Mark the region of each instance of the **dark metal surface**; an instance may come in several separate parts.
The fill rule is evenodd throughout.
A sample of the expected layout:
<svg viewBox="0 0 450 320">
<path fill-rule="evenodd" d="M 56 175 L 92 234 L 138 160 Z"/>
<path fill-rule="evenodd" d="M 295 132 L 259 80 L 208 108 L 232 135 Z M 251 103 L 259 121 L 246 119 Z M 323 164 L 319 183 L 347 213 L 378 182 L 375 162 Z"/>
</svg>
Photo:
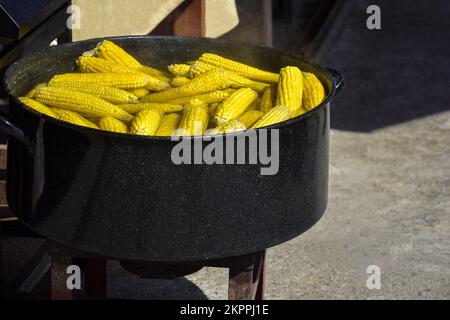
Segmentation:
<svg viewBox="0 0 450 320">
<path fill-rule="evenodd" d="M 171 151 L 177 143 L 166 137 L 144 137 L 111 133 L 76 126 L 41 115 L 21 104 L 15 97 L 25 94 L 35 84 L 48 80 L 52 75 L 73 70 L 75 58 L 84 51 L 93 47 L 98 40 L 84 41 L 53 48 L 33 54 L 12 65 L 5 77 L 5 86 L 11 95 L 10 122 L 21 129 L 32 146 L 31 151 L 24 143 L 13 138 L 9 139 L 8 158 L 7 192 L 9 205 L 21 221 L 40 234 L 74 248 L 117 258 L 156 261 L 192 261 L 239 255 L 260 250 L 286 241 L 304 232 L 317 222 L 323 214 L 327 204 L 328 181 L 329 108 L 339 86 L 343 87 L 343 79 L 338 83 L 330 73 L 301 59 L 266 48 L 209 39 L 168 37 L 126 37 L 114 39 L 143 62 L 162 68 L 171 63 L 193 60 L 206 51 L 215 52 L 273 71 L 285 65 L 295 65 L 318 76 L 326 88 L 328 96 L 321 106 L 297 118 L 272 126 L 279 129 L 279 172 L 275 175 L 260 175 L 260 165 L 175 165 L 171 160 Z"/>
</svg>

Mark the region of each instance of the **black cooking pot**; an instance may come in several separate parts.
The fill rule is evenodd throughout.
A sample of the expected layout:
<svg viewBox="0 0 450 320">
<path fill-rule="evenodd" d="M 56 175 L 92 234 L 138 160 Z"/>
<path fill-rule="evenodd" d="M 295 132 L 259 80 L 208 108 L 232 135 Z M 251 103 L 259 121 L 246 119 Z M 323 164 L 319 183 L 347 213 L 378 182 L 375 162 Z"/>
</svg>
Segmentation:
<svg viewBox="0 0 450 320">
<path fill-rule="evenodd" d="M 327 204 L 328 182 L 329 110 L 331 102 L 344 86 L 343 78 L 337 71 L 310 63 L 302 59 L 267 48 L 202 38 L 158 37 L 121 37 L 112 39 L 137 57 L 141 62 L 164 69 L 168 64 L 196 59 L 203 52 L 214 52 L 276 73 L 283 66 L 292 65 L 316 74 L 326 88 L 327 97 L 320 106 L 301 116 L 267 128 L 278 129 L 279 143 L 272 146 L 271 152 L 279 146 L 279 168 L 275 175 L 262 175 L 260 164 L 183 164 L 177 165 L 171 159 L 173 148 L 179 143 L 167 137 L 136 136 L 100 131 L 63 122 L 39 113 L 27 107 L 17 99 L 38 83 L 48 81 L 53 74 L 74 71 L 76 57 L 95 46 L 101 39 L 89 40 L 53 47 L 27 56 L 14 63 L 6 72 L 4 83 L 10 97 L 9 115 L 0 118 L 0 129 L 10 136 L 8 143 L 7 198 L 11 209 L 23 223 L 44 236 L 77 249 L 122 259 L 134 259 L 156 261 L 184 261 L 209 259 L 244 254 L 279 244 L 299 235 L 316 223 L 324 213 Z M 200 137 L 187 137 L 188 141 L 201 141 Z M 235 137 L 242 136 L 246 132 L 227 135 Z M 206 147 L 210 142 L 203 141 L 199 145 Z M 262 131 L 256 129 L 256 135 L 260 138 Z"/>
</svg>

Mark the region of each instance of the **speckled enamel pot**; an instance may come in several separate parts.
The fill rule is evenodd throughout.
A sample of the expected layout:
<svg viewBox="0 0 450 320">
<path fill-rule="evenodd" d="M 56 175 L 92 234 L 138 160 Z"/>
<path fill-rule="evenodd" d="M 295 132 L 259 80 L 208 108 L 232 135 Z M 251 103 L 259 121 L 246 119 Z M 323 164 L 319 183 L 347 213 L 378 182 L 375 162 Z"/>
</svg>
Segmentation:
<svg viewBox="0 0 450 320">
<path fill-rule="evenodd" d="M 117 258 L 156 261 L 191 261 L 239 255 L 270 247 L 294 238 L 314 225 L 322 216 L 327 206 L 329 141 L 329 110 L 331 102 L 344 85 L 343 79 L 337 71 L 310 63 L 302 59 L 267 48 L 200 38 L 162 37 L 121 37 L 113 39 L 143 62 L 162 68 L 171 63 L 193 60 L 206 51 L 215 52 L 274 72 L 287 65 L 297 65 L 304 71 L 314 72 L 322 82 L 328 94 L 324 102 L 313 110 L 301 116 L 270 127 L 279 129 L 279 169 L 276 175 L 260 175 L 260 165 L 246 164 L 225 165 L 187 164 L 176 165 L 171 160 L 171 151 L 178 142 L 166 137 L 146 137 L 112 133 L 72 125 L 37 113 L 16 100 L 39 82 L 48 81 L 52 75 L 73 70 L 76 57 L 96 44 L 100 39 L 79 42 L 50 48 L 27 56 L 10 66 L 3 81 L 10 96 L 10 112 L 0 118 L 0 129 L 9 135 L 8 149 L 7 196 L 10 207 L 23 223 L 44 236 L 74 248 Z"/>
</svg>

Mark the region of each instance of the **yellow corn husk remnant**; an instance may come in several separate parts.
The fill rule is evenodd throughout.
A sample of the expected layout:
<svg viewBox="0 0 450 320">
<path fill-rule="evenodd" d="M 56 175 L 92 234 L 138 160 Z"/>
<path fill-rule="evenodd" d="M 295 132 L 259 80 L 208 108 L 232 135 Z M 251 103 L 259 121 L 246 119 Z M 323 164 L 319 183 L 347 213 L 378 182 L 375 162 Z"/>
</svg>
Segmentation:
<svg viewBox="0 0 450 320">
<path fill-rule="evenodd" d="M 135 89 L 130 89 L 127 91 L 134 95 L 139 99 L 149 94 L 150 93 L 149 90 L 148 90 L 144 88 L 139 88 Z"/>
<path fill-rule="evenodd" d="M 224 89 L 230 86 L 230 82 L 226 76 L 223 69 L 215 69 L 193 79 L 186 84 L 179 87 L 174 88 L 170 88 L 162 92 L 151 94 L 143 98 L 142 101 L 147 102 L 163 102 L 185 97 L 190 96 L 197 95 L 220 89 Z"/>
<path fill-rule="evenodd" d="M 205 53 L 198 59 L 201 61 L 217 67 L 221 67 L 243 76 L 250 79 L 265 82 L 277 82 L 279 78 L 279 75 L 275 73 L 264 71 L 254 67 L 229 59 L 220 56 L 215 54 L 209 53 Z"/>
<path fill-rule="evenodd" d="M 180 104 L 185 104 L 189 102 L 190 100 L 194 99 L 198 99 L 203 101 L 209 104 L 212 103 L 220 102 L 222 101 L 229 96 L 232 92 L 231 92 L 227 90 L 216 90 L 203 94 L 194 96 L 190 96 L 177 99 L 169 101 L 169 103 Z"/>
<path fill-rule="evenodd" d="M 221 124 L 215 128 L 206 132 L 206 134 L 211 134 L 209 135 L 218 134 L 222 134 L 240 131 L 246 130 L 247 128 L 243 122 L 237 119 L 233 119 L 228 121 Z"/>
<path fill-rule="evenodd" d="M 249 110 L 251 111 L 247 111 L 237 118 L 247 127 L 248 128 L 249 128 L 265 114 L 261 111 L 257 110 Z"/>
<path fill-rule="evenodd" d="M 182 106 L 178 104 L 164 103 L 135 103 L 133 104 L 125 104 L 119 105 L 120 108 L 132 115 L 139 113 L 141 111 L 148 109 L 157 109 L 165 113 L 177 112 L 183 110 Z"/>
<path fill-rule="evenodd" d="M 126 124 L 119 120 L 113 117 L 104 117 L 99 120 L 99 126 L 101 130 L 109 131 L 113 132 L 122 133 L 128 133 L 128 129 Z"/>
<path fill-rule="evenodd" d="M 27 105 L 29 107 L 39 112 L 55 118 L 58 118 L 58 116 L 52 109 L 40 102 L 33 99 L 29 97 L 20 97 L 19 100 L 23 103 Z"/>
<path fill-rule="evenodd" d="M 170 83 L 173 87 L 178 87 L 183 85 L 189 82 L 192 79 L 190 79 L 186 77 L 181 76 L 177 76 L 172 79 Z"/>
<path fill-rule="evenodd" d="M 87 93 L 112 103 L 117 104 L 137 102 L 138 98 L 130 92 L 120 89 L 99 84 L 91 84 L 87 85 L 79 82 L 62 82 L 52 82 L 48 85 L 52 87 L 57 87 L 66 88 L 70 90 Z"/>
<path fill-rule="evenodd" d="M 175 133 L 177 135 L 202 135 L 205 131 L 208 125 L 209 119 L 208 109 L 207 104 L 202 101 L 197 99 L 193 99 L 186 105 L 178 128 Z"/>
<path fill-rule="evenodd" d="M 276 104 L 279 105 L 284 105 L 290 108 L 291 113 L 294 117 L 299 115 L 302 104 L 303 82 L 303 77 L 302 73 L 299 68 L 291 66 L 286 67 L 281 69 L 280 74 L 280 79 L 278 85 Z"/>
<path fill-rule="evenodd" d="M 274 105 L 276 97 L 276 89 L 275 85 L 270 85 L 265 89 L 263 93 L 260 101 L 259 110 L 263 112 L 264 113 L 268 112 Z"/>
<path fill-rule="evenodd" d="M 304 110 L 306 112 L 312 109 L 318 105 L 324 100 L 325 96 L 325 90 L 322 84 L 318 78 L 312 73 L 307 72 L 303 72 L 303 86 L 302 107 L 302 111 Z"/>
<path fill-rule="evenodd" d="M 187 64 L 172 64 L 168 66 L 168 70 L 174 75 L 177 76 L 186 77 L 190 74 L 189 73 L 191 66 Z"/>
<path fill-rule="evenodd" d="M 77 113 L 69 110 L 56 108 L 51 109 L 58 115 L 58 119 L 62 120 L 63 121 L 82 126 L 98 129 L 99 127 L 94 123 Z"/>
<path fill-rule="evenodd" d="M 262 92 L 266 88 L 268 87 L 268 84 L 248 79 L 240 75 L 230 71 L 225 71 L 226 75 L 231 82 L 231 87 L 238 88 L 247 87 L 252 89 L 258 92 Z"/>
<path fill-rule="evenodd" d="M 96 48 L 91 51 L 86 52 L 82 55 L 94 55 L 100 58 L 118 63 L 132 69 L 137 70 L 167 83 L 170 80 L 165 73 L 159 70 L 142 64 L 136 59 L 122 48 L 109 40 L 105 40 L 97 44 Z"/>
<path fill-rule="evenodd" d="M 270 110 L 251 127 L 252 129 L 254 128 L 258 128 L 267 126 L 280 122 L 287 120 L 291 118 L 291 113 L 289 107 L 281 105 L 275 107 Z"/>
<path fill-rule="evenodd" d="M 40 102 L 45 104 L 51 106 L 63 109 L 66 109 L 92 116 L 102 117 L 107 116 L 112 116 L 124 121 L 131 121 L 133 117 L 119 107 L 99 98 L 88 94 L 59 87 L 45 87 L 37 90 L 35 98 Z"/>
<path fill-rule="evenodd" d="M 258 96 L 257 92 L 249 88 L 243 88 L 238 90 L 225 99 L 222 103 L 218 108 L 216 112 L 214 117 L 215 123 L 219 125 L 222 123 L 238 117 L 245 112 L 250 105 Z"/>
<path fill-rule="evenodd" d="M 38 84 L 31 89 L 25 96 L 26 97 L 30 98 L 34 98 L 34 97 L 36 93 L 37 89 L 44 87 L 48 86 L 47 85 L 47 83 L 40 83 Z"/>
<path fill-rule="evenodd" d="M 59 82 L 74 82 L 86 84 L 97 84 L 124 89 L 146 88 L 152 86 L 159 87 L 161 81 L 157 79 L 141 73 L 71 73 L 62 74 L 53 76 L 48 85 L 55 85 Z"/>
<path fill-rule="evenodd" d="M 162 119 L 158 129 L 155 134 L 157 136 L 171 136 L 178 127 L 179 123 L 180 123 L 181 115 L 178 113 L 171 113 L 164 115 Z"/>
<path fill-rule="evenodd" d="M 195 60 L 197 61 L 193 61 L 190 65 L 189 76 L 192 78 L 196 77 L 207 72 L 217 68 L 216 66 L 209 64 L 199 60 Z"/>
<path fill-rule="evenodd" d="M 154 135 L 159 126 L 163 113 L 158 109 L 147 109 L 139 112 L 131 123 L 130 128 L 130 133 L 134 134 L 143 135 Z"/>
</svg>

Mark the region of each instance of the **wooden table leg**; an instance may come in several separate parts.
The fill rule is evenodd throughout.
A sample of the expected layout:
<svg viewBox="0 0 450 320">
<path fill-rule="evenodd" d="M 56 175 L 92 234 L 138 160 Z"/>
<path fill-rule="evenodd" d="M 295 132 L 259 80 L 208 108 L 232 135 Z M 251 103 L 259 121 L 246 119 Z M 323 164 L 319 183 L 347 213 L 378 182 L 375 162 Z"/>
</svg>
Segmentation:
<svg viewBox="0 0 450 320">
<path fill-rule="evenodd" d="M 69 275 L 67 273 L 67 269 L 70 265 L 74 265 L 74 259 L 70 257 L 62 256 L 52 256 L 51 271 L 51 291 L 50 295 L 52 300 L 73 300 L 75 295 L 74 290 L 70 290 L 67 285 L 67 280 Z"/>
<path fill-rule="evenodd" d="M 264 265 L 265 259 L 265 251 L 261 251 L 253 254 L 233 258 L 234 260 L 231 264 L 229 270 L 229 289 L 228 296 L 229 300 L 261 300 L 264 296 L 264 282 L 265 278 L 264 273 L 265 269 Z"/>
<path fill-rule="evenodd" d="M 87 260 L 84 271 L 84 293 L 87 298 L 92 299 L 106 299 L 106 266 L 107 260 Z"/>
</svg>

